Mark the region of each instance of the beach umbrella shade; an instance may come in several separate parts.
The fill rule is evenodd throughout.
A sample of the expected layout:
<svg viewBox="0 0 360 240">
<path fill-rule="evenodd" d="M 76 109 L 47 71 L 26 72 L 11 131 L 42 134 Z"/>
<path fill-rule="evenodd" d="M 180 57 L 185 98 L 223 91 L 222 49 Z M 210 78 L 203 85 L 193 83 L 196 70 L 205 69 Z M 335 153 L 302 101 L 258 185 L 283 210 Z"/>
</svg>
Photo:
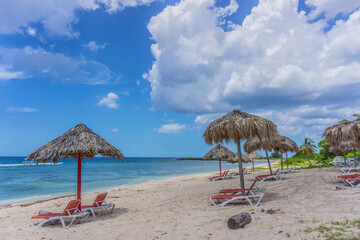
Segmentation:
<svg viewBox="0 0 360 240">
<path fill-rule="evenodd" d="M 242 155 L 242 161 L 243 163 L 247 163 L 251 162 L 251 159 L 247 156 L 246 155 Z M 233 158 L 226 160 L 228 163 L 238 163 L 238 158 L 235 154 L 235 158 Z"/>
<path fill-rule="evenodd" d="M 124 159 L 125 157 L 120 151 L 106 141 L 100 136 L 92 131 L 83 124 L 78 124 L 78 125 L 70 129 L 62 135 L 36 150 L 25 158 L 27 160 L 33 160 L 37 163 L 50 161 L 57 162 L 59 158 L 77 158 L 78 163 L 77 180 L 77 199 L 81 200 L 81 162 L 83 158 L 93 159 L 98 154 L 107 157 L 111 157 L 119 159 Z"/>
<path fill-rule="evenodd" d="M 221 176 L 221 161 L 223 160 L 227 161 L 226 160 L 236 159 L 236 155 L 231 151 L 227 148 L 219 144 L 218 144 L 207 153 L 204 157 L 204 159 L 209 160 L 215 157 L 219 160 L 219 169 L 220 173 L 219 176 Z"/>
<path fill-rule="evenodd" d="M 331 146 L 335 146 L 345 141 L 349 141 L 349 140 L 354 142 L 358 145 L 360 145 L 360 114 L 354 114 L 353 116 L 358 118 L 352 121 L 346 120 L 342 120 L 336 124 L 325 129 L 323 135 L 327 140 L 330 144 Z"/>
<path fill-rule="evenodd" d="M 286 159 L 287 169 L 288 167 L 288 152 L 295 152 L 295 153 L 299 151 L 299 148 L 295 142 L 289 138 L 284 136 L 281 136 L 280 141 L 281 146 L 282 144 L 282 150 L 285 151 L 286 155 Z"/>
<path fill-rule="evenodd" d="M 260 138 L 269 138 L 277 134 L 276 125 L 271 121 L 261 117 L 243 112 L 235 109 L 231 112 L 225 115 L 209 124 L 205 131 L 203 135 L 206 143 L 210 145 L 214 143 L 220 143 L 224 141 L 226 142 L 233 141 L 237 144 L 237 149 L 241 190 L 242 194 L 245 194 L 244 178 L 243 173 L 242 160 L 241 145 L 240 147 L 241 141 L 245 140 L 251 137 L 257 136 Z"/>
<path fill-rule="evenodd" d="M 250 160 L 251 158 L 252 164 L 252 169 L 254 172 L 254 159 L 257 158 L 262 158 L 264 157 L 260 154 L 256 152 L 251 152 L 253 153 L 247 153 L 245 156 L 249 158 Z"/>
<path fill-rule="evenodd" d="M 343 141 L 338 144 L 335 146 L 330 147 L 329 151 L 336 153 L 343 153 L 345 156 L 346 159 L 346 153 L 353 152 L 354 152 L 354 165 L 357 166 L 356 154 L 357 153 L 355 152 L 360 150 L 360 148 L 359 144 L 354 141 L 349 140 L 347 141 Z"/>
<path fill-rule="evenodd" d="M 283 161 L 282 154 L 286 152 L 286 159 L 287 165 L 288 167 L 288 163 L 287 152 L 297 152 L 298 148 L 295 142 L 284 136 L 276 135 L 270 138 L 264 138 L 260 140 L 258 137 L 254 137 L 249 139 L 244 143 L 244 147 L 245 151 L 249 152 L 253 152 L 257 150 L 263 149 L 265 151 L 268 164 L 269 168 L 270 174 L 272 174 L 272 171 L 270 161 L 268 155 L 268 151 L 273 151 L 281 153 L 281 169 L 283 169 Z"/>
<path fill-rule="evenodd" d="M 264 158 L 260 153 L 253 151 L 255 152 L 247 153 L 248 154 L 244 155 L 250 159 L 260 158 Z"/>
<path fill-rule="evenodd" d="M 276 140 L 278 135 L 276 135 L 269 138 L 264 138 L 260 140 L 260 138 L 256 136 L 253 137 L 248 139 L 247 140 L 244 144 L 243 146 L 245 151 L 248 152 L 253 152 L 257 150 L 263 149 L 265 152 L 269 168 L 270 174 L 272 175 L 271 163 L 270 162 L 268 154 L 268 151 L 271 151 L 277 147 L 279 143 Z"/>
<path fill-rule="evenodd" d="M 345 144 L 350 142 L 350 148 L 352 147 L 351 145 L 355 145 L 355 150 L 360 148 L 360 114 L 354 114 L 353 116 L 357 118 L 352 121 L 346 120 L 342 120 L 336 124 L 325 129 L 323 135 L 327 140 L 331 146 L 331 150 L 341 152 L 347 151 L 340 148 L 341 143 L 344 149 L 345 148 L 349 147 L 349 144 Z M 356 160 L 355 163 L 356 165 Z"/>
<path fill-rule="evenodd" d="M 330 147 L 330 151 L 334 152 L 335 153 L 348 153 L 353 151 L 357 151 L 360 150 L 360 148 L 358 144 L 356 142 L 348 140 L 349 141 L 344 141 L 339 143 L 338 145 Z"/>
</svg>

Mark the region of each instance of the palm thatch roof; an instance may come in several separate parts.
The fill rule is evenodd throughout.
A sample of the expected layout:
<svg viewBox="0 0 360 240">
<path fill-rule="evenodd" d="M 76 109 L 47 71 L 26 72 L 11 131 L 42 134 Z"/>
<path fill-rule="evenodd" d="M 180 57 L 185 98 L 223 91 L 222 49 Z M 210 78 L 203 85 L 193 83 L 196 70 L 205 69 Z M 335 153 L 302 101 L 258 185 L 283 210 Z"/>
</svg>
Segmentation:
<svg viewBox="0 0 360 240">
<path fill-rule="evenodd" d="M 360 145 L 353 141 L 347 140 L 349 141 L 345 141 L 341 142 L 335 146 L 330 147 L 329 151 L 336 153 L 347 153 L 355 151 L 359 151 L 360 149 Z"/>
<path fill-rule="evenodd" d="M 349 120 L 343 119 L 336 124 L 325 129 L 323 135 L 332 146 L 339 144 L 341 141 L 348 140 L 348 138 L 350 136 L 347 136 L 344 131 L 346 125 L 347 126 L 350 122 Z"/>
<path fill-rule="evenodd" d="M 248 152 L 254 152 L 254 151 L 262 149 L 266 151 L 272 151 L 276 146 L 276 142 L 272 140 L 274 139 L 272 138 L 263 138 L 260 142 L 260 140 L 257 136 L 247 139 L 247 140 L 243 145 L 245 151 Z"/>
<path fill-rule="evenodd" d="M 80 152 L 83 157 L 91 159 L 94 158 L 97 154 L 101 154 L 103 156 L 116 158 L 120 159 L 124 159 L 125 157 L 120 151 L 110 144 L 97 134 L 92 131 L 87 127 L 83 124 L 78 124 L 78 125 L 70 129 L 62 135 L 36 150 L 26 157 L 26 160 L 34 160 L 37 162 L 45 162 L 51 160 L 56 163 L 59 158 L 76 158 Z"/>
<path fill-rule="evenodd" d="M 260 158 L 264 158 L 262 155 L 257 152 L 254 151 L 254 152 L 249 153 L 244 156 L 248 157 L 250 159 Z"/>
<path fill-rule="evenodd" d="M 236 155 L 231 151 L 227 148 L 219 144 L 218 144 L 207 153 L 204 157 L 204 159 L 211 159 L 214 157 L 218 158 L 216 159 L 227 160 L 232 159 L 236 159 Z"/>
<path fill-rule="evenodd" d="M 254 152 L 254 151 L 262 149 L 266 151 L 270 151 L 274 150 L 274 151 L 283 153 L 288 152 L 296 152 L 299 150 L 297 145 L 294 141 L 284 136 L 276 135 L 270 138 L 262 138 L 261 141 L 258 137 L 254 137 L 249 139 L 245 142 L 243 146 L 245 151 L 248 152 Z"/>
<path fill-rule="evenodd" d="M 242 161 L 243 163 L 247 163 L 251 162 L 251 159 L 245 155 L 242 156 Z M 236 158 L 232 158 L 234 159 L 228 159 L 227 162 L 232 163 L 238 163 L 238 159 Z"/>
<path fill-rule="evenodd" d="M 277 134 L 276 125 L 271 121 L 258 116 L 246 113 L 236 109 L 231 112 L 225 115 L 209 124 L 203 136 L 207 144 L 219 143 L 223 141 L 228 142 L 232 140 L 237 141 L 246 139 L 257 136 L 260 138 L 270 138 Z"/>
<path fill-rule="evenodd" d="M 295 142 L 289 138 L 284 136 L 280 136 L 280 143 L 282 146 L 283 151 L 288 152 L 298 152 L 299 150 L 299 148 Z"/>
<path fill-rule="evenodd" d="M 341 142 L 352 141 L 360 145 L 360 114 L 354 114 L 353 116 L 358 118 L 352 121 L 346 120 L 342 120 L 336 124 L 325 129 L 323 136 L 325 137 L 332 147 L 335 147 L 341 143 Z"/>
</svg>

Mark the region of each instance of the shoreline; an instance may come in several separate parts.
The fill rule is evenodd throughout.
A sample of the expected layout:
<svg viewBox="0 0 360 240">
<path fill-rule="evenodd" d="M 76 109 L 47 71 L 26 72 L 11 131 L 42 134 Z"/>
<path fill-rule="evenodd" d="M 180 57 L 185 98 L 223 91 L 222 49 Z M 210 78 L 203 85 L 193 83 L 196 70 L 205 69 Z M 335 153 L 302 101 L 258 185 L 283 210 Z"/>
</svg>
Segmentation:
<svg viewBox="0 0 360 240">
<path fill-rule="evenodd" d="M 57 199 L 60 199 L 69 197 L 76 196 L 76 194 L 64 193 L 58 193 L 60 194 L 47 195 L 43 195 L 33 196 L 21 198 L 12 199 L 0 201 L 0 209 L 13 207 L 18 206 L 23 207 L 45 202 Z M 129 184 L 125 184 L 116 186 L 99 188 L 83 191 L 82 194 L 92 194 L 101 191 L 106 191 L 119 190 L 125 188 L 129 186 L 135 186 L 143 184 L 150 183 L 165 182 L 174 180 L 192 178 L 210 174 L 218 174 L 217 170 L 216 171 L 206 172 L 191 174 L 187 174 L 179 176 L 174 176 L 166 177 L 159 179 L 155 180 L 151 180 L 139 183 Z M 269 165 L 266 163 L 255 165 L 255 169 L 260 168 L 266 167 Z M 276 164 L 278 161 L 271 160 L 271 165 Z M 238 171 L 238 168 L 233 168 L 229 171 Z M 252 166 L 248 166 L 247 169 L 251 169 Z M 14 201 L 16 203 L 11 203 L 10 201 Z M 32 200 L 26 200 L 30 198 Z M 264 169 L 260 171 L 265 171 Z"/>
<path fill-rule="evenodd" d="M 50 239 L 57 240 L 80 239 L 156 239 L 160 240 L 173 239 L 193 240 L 191 239 L 225 240 L 237 238 L 252 239 L 321 239 L 317 230 L 319 226 L 336 227 L 332 222 L 351 223 L 348 219 L 357 221 L 360 208 L 358 204 L 359 189 L 347 187 L 336 178 L 341 173 L 338 168 L 330 167 L 329 168 L 298 170 L 291 174 L 286 174 L 281 181 L 275 181 L 257 182 L 258 187 L 267 189 L 264 197 L 258 207 L 250 206 L 247 202 L 230 204 L 224 207 L 216 207 L 211 204 L 209 197 L 217 194 L 220 189 L 239 188 L 239 176 L 227 180 L 211 182 L 207 179 L 213 174 L 205 173 L 154 182 L 148 182 L 114 189 L 108 192 L 107 202 L 116 204 L 113 213 L 104 213 L 99 217 L 95 218 L 89 217 L 86 222 L 77 220 L 70 229 L 64 230 L 59 223 L 47 224 L 41 228 L 30 228 L 27 219 L 36 215 L 41 211 L 62 212 L 67 203 L 74 197 L 61 197 L 57 199 L 45 200 L 35 204 L 9 207 L 0 209 L 0 218 L 2 222 L 0 228 L 3 238 L 12 239 Z M 232 216 L 246 211 L 251 214 L 251 222 L 242 229 L 238 230 L 229 230 L 227 226 L 227 220 Z M 254 177 L 268 170 L 262 169 L 256 169 L 244 175 L 246 188 L 254 182 Z M 84 205 L 92 203 L 98 193 L 87 193 L 82 195 L 82 201 Z M 356 225 L 349 231 L 360 232 Z M 273 210 L 272 214 L 266 211 Z"/>
</svg>

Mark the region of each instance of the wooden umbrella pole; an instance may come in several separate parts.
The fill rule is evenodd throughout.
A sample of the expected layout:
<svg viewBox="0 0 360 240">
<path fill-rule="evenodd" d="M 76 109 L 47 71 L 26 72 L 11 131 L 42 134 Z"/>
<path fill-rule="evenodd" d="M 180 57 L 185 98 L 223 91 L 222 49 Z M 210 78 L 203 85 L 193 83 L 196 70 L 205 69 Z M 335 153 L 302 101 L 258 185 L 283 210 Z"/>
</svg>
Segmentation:
<svg viewBox="0 0 360 240">
<path fill-rule="evenodd" d="M 281 152 L 281 170 L 283 170 L 283 156 Z"/>
<path fill-rule="evenodd" d="M 241 193 L 244 194 L 245 194 L 244 176 L 243 174 L 242 157 L 240 144 L 240 140 L 239 139 L 236 141 L 237 145 L 238 155 L 239 171 L 240 181 L 241 189 Z"/>
<path fill-rule="evenodd" d="M 287 170 L 289 168 L 288 165 L 288 155 L 286 151 L 286 160 Z"/>
<path fill-rule="evenodd" d="M 347 157 L 345 152 L 344 154 L 344 162 L 346 166 L 350 166 L 349 165 L 347 161 Z"/>
<path fill-rule="evenodd" d="M 82 157 L 80 152 L 78 152 L 78 161 L 77 182 L 77 200 L 81 200 L 81 161 L 82 161 L 81 159 Z M 80 201 L 79 209 L 81 210 L 81 203 Z"/>
<path fill-rule="evenodd" d="M 267 160 L 270 172 L 270 175 L 272 175 L 272 170 L 270 161 L 268 155 L 267 151 L 265 150 Z"/>
<path fill-rule="evenodd" d="M 356 150 L 354 150 L 354 163 L 355 171 L 357 171 L 356 167 L 357 167 L 356 153 Z"/>
<path fill-rule="evenodd" d="M 219 176 L 222 176 L 221 163 L 221 159 L 219 157 L 219 166 L 220 172 Z"/>
</svg>

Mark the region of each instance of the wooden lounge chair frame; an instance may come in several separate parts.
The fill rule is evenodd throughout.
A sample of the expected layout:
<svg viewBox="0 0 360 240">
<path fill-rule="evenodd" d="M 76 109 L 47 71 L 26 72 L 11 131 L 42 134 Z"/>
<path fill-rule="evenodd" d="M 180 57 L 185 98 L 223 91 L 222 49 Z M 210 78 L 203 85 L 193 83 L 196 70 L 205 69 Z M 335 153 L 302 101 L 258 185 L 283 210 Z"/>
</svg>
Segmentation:
<svg viewBox="0 0 360 240">
<path fill-rule="evenodd" d="M 115 204 L 111 203 L 109 204 L 105 202 L 105 199 L 108 193 L 107 192 L 105 193 L 99 194 L 95 199 L 92 205 L 84 206 L 82 206 L 82 210 L 83 212 L 90 211 L 93 217 L 95 218 L 96 216 L 95 211 L 98 210 L 98 216 L 100 216 L 102 211 L 105 210 L 107 213 L 109 208 L 110 209 L 110 213 L 112 213 L 115 206 Z"/>
<path fill-rule="evenodd" d="M 80 212 L 79 207 L 81 201 L 79 200 L 73 200 L 68 203 L 68 204 L 63 212 L 64 213 L 49 213 L 33 216 L 29 218 L 30 225 L 33 227 L 42 227 L 45 223 L 56 220 L 60 220 L 61 223 L 63 228 L 69 228 L 72 224 L 75 219 L 78 218 L 86 217 L 85 222 L 89 216 L 89 212 Z M 32 219 L 47 219 L 43 221 L 36 225 L 32 222 Z M 71 219 L 71 221 L 68 226 L 66 226 L 65 221 L 65 219 Z"/>
<path fill-rule="evenodd" d="M 261 201 L 264 195 L 264 192 L 254 193 L 251 191 L 254 186 L 256 182 L 255 180 L 254 182 L 249 189 L 248 188 L 245 194 L 221 195 L 219 195 L 211 196 L 209 199 L 211 203 L 215 206 L 219 207 L 223 207 L 232 202 L 242 200 L 247 200 L 251 206 L 258 206 L 258 205 Z M 215 203 L 215 199 L 219 203 L 217 204 Z"/>
</svg>

